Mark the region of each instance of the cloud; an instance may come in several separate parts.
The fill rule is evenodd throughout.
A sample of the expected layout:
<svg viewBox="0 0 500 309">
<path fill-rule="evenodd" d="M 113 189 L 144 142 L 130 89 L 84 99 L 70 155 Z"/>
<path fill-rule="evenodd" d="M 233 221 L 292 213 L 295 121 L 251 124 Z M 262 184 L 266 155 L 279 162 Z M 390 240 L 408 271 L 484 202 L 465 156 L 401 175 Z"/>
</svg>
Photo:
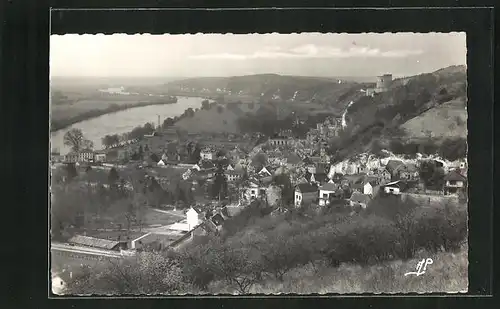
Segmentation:
<svg viewBox="0 0 500 309">
<path fill-rule="evenodd" d="M 422 54 L 423 50 L 393 50 L 381 51 L 380 49 L 360 46 L 351 47 L 347 49 L 343 49 L 325 46 L 317 46 L 313 44 L 307 44 L 284 50 L 280 47 L 270 46 L 250 54 L 234 53 L 226 53 L 204 54 L 188 56 L 191 59 L 213 59 L 236 60 L 265 59 L 296 59 L 319 58 L 344 58 L 367 57 L 398 58 L 402 58 L 410 56 Z"/>
</svg>

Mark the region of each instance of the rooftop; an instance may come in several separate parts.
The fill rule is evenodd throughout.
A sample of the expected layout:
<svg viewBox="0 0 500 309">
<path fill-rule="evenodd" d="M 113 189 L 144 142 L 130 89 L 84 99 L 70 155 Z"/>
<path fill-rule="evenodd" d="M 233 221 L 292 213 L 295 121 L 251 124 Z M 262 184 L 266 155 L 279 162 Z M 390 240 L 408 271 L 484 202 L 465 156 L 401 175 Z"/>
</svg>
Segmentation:
<svg viewBox="0 0 500 309">
<path fill-rule="evenodd" d="M 327 191 L 336 191 L 338 186 L 335 184 L 331 183 L 327 183 L 323 185 L 318 189 L 322 190 Z"/>
<path fill-rule="evenodd" d="M 367 204 L 370 202 L 371 198 L 369 195 L 360 193 L 358 192 L 353 192 L 353 193 L 350 198 L 350 201 L 362 203 Z"/>
<path fill-rule="evenodd" d="M 300 191 L 302 193 L 306 193 L 315 192 L 319 189 L 317 187 L 308 183 L 302 183 L 304 184 L 299 184 L 296 186 L 296 190 Z"/>
<path fill-rule="evenodd" d="M 69 239 L 68 242 L 71 243 L 92 247 L 105 249 L 110 250 L 117 246 L 120 242 L 118 241 L 113 241 L 105 239 L 101 239 L 92 237 L 77 235 Z"/>
</svg>

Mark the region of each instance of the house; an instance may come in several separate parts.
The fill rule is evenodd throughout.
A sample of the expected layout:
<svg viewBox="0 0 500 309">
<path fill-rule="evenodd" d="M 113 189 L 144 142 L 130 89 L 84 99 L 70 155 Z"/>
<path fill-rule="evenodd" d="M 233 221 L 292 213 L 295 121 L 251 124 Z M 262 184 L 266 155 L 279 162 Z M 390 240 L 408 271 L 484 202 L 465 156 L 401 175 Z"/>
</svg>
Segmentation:
<svg viewBox="0 0 500 309">
<path fill-rule="evenodd" d="M 399 178 L 399 174 L 400 170 L 404 165 L 404 164 L 402 161 L 398 160 L 389 160 L 387 164 L 386 165 L 386 169 L 391 175 L 391 180 L 394 180 Z"/>
<path fill-rule="evenodd" d="M 106 162 L 106 152 L 102 151 L 96 151 L 94 154 L 94 162 Z"/>
<path fill-rule="evenodd" d="M 398 180 L 398 181 L 391 182 L 384 185 L 383 186 L 383 191 L 385 194 L 389 194 L 398 195 L 402 193 L 406 188 L 406 184 L 402 181 Z"/>
<path fill-rule="evenodd" d="M 215 171 L 216 167 L 215 164 L 210 161 L 205 160 L 201 160 L 199 163 L 193 166 L 193 169 L 199 171 Z"/>
<path fill-rule="evenodd" d="M 119 251 L 126 248 L 127 244 L 120 241 L 115 241 L 79 235 L 71 237 L 67 242 L 74 245 L 77 245 L 99 249 L 110 250 L 115 251 Z"/>
<path fill-rule="evenodd" d="M 291 141 L 287 138 L 283 136 L 277 135 L 275 135 L 269 139 L 269 144 L 273 146 L 285 146 L 289 144 L 290 142 Z"/>
<path fill-rule="evenodd" d="M 234 182 L 242 179 L 244 175 L 244 171 L 242 170 L 226 170 L 225 173 L 226 178 L 228 182 Z"/>
<path fill-rule="evenodd" d="M 400 169 L 399 176 L 400 179 L 409 180 L 417 180 L 420 178 L 419 174 L 419 170 L 416 164 L 410 163 L 408 163 L 403 165 Z"/>
<path fill-rule="evenodd" d="M 460 190 L 465 190 L 466 186 L 467 178 L 461 174 L 456 170 L 449 172 L 444 178 L 445 183 L 444 186 L 444 194 L 447 195 L 458 194 Z"/>
<path fill-rule="evenodd" d="M 275 171 L 272 167 L 268 166 L 264 166 L 258 173 L 258 175 L 261 177 L 266 177 L 273 176 Z"/>
<path fill-rule="evenodd" d="M 216 157 L 217 152 L 214 148 L 210 147 L 204 147 L 200 152 L 200 156 L 202 160 L 214 160 Z"/>
<path fill-rule="evenodd" d="M 201 210 L 200 209 L 196 209 L 192 207 L 190 207 L 190 208 L 186 213 L 186 219 L 188 227 L 188 230 L 192 230 L 202 222 L 201 218 L 202 216 Z"/>
<path fill-rule="evenodd" d="M 361 182 L 366 178 L 366 174 L 348 174 L 350 175 L 346 175 L 342 176 L 341 181 L 341 183 L 347 186 L 351 187 L 356 184 Z"/>
<path fill-rule="evenodd" d="M 378 174 L 379 183 L 384 184 L 391 181 L 392 177 L 392 174 L 386 169 L 381 169 L 383 170 L 379 170 L 377 174 Z"/>
<path fill-rule="evenodd" d="M 353 192 L 349 200 L 349 203 L 351 207 L 359 206 L 365 209 L 371 200 L 371 196 L 367 194 L 365 194 L 358 192 Z"/>
<path fill-rule="evenodd" d="M 373 188 L 375 185 L 375 181 L 370 181 L 372 182 L 365 180 L 362 181 L 357 183 L 351 186 L 354 192 L 358 192 L 367 195 L 373 195 Z"/>
<path fill-rule="evenodd" d="M 329 180 L 326 173 L 320 173 L 310 174 L 311 173 L 307 174 L 310 175 L 308 180 L 311 184 L 315 184 L 322 185 L 328 182 L 329 182 Z"/>
<path fill-rule="evenodd" d="M 93 153 L 85 152 L 70 152 L 64 156 L 64 162 L 67 163 L 86 162 L 91 161 L 93 158 Z"/>
<path fill-rule="evenodd" d="M 243 200 L 251 201 L 251 200 L 259 198 L 265 196 L 266 192 L 266 187 L 262 185 L 259 181 L 258 181 L 254 179 L 249 181 L 246 183 L 242 192 L 242 196 Z"/>
<path fill-rule="evenodd" d="M 312 202 L 316 199 L 317 195 L 318 188 L 315 186 L 308 183 L 302 183 L 304 184 L 299 184 L 295 187 L 294 204 L 297 207 L 301 205 L 302 204 L 307 204 Z"/>
<path fill-rule="evenodd" d="M 338 185 L 337 185 L 333 183 L 327 183 L 319 187 L 319 205 L 321 206 L 325 206 L 330 204 L 330 199 L 336 196 L 336 193 L 338 189 Z"/>
</svg>

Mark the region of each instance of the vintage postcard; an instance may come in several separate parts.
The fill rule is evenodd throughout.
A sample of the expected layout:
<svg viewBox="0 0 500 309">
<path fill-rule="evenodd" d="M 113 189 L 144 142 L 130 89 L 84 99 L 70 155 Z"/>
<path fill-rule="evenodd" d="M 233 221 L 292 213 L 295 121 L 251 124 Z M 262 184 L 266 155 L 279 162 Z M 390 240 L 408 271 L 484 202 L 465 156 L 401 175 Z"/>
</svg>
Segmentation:
<svg viewBox="0 0 500 309">
<path fill-rule="evenodd" d="M 143 35 L 52 35 L 50 39 L 51 245 L 51 288 L 55 295 L 190 295 L 319 294 L 468 292 L 467 169 L 467 107 L 466 34 L 460 33 L 350 33 Z"/>
</svg>

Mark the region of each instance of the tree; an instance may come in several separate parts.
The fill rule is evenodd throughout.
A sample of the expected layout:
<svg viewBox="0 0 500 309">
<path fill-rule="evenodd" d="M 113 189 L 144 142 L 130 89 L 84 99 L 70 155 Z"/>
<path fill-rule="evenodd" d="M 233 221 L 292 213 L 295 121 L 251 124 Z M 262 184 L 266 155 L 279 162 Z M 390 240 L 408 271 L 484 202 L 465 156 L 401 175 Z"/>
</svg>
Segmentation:
<svg viewBox="0 0 500 309">
<path fill-rule="evenodd" d="M 66 173 L 67 181 L 71 181 L 73 179 L 78 176 L 78 172 L 77 172 L 75 164 L 69 163 L 71 164 L 67 164 L 65 168 L 66 169 Z"/>
<path fill-rule="evenodd" d="M 210 108 L 210 104 L 209 100 L 204 100 L 202 101 L 202 105 L 201 109 L 204 110 L 209 110 Z"/>
<path fill-rule="evenodd" d="M 267 163 L 267 157 L 262 153 L 258 153 L 252 158 L 252 162 L 261 166 L 265 166 Z"/>
<path fill-rule="evenodd" d="M 236 244 L 227 243 L 222 243 L 211 243 L 212 249 L 208 254 L 209 265 L 208 266 L 217 279 L 223 280 L 237 289 L 240 294 L 247 294 L 249 290 L 258 280 L 262 271 L 262 268 L 258 259 L 254 258 L 256 249 L 252 248 L 239 246 Z"/>
<path fill-rule="evenodd" d="M 214 181 L 212 187 L 212 198 L 217 198 L 221 200 L 225 199 L 228 195 L 228 186 L 226 176 L 225 176 L 223 168 L 221 164 L 219 164 L 216 172 L 214 177 Z"/>
<path fill-rule="evenodd" d="M 93 148 L 93 142 L 85 138 L 81 130 L 76 128 L 73 128 L 68 131 L 65 134 L 63 138 L 64 142 L 64 145 L 71 147 L 71 151 L 78 152 L 84 149 L 91 148 L 89 149 Z"/>
<path fill-rule="evenodd" d="M 154 153 L 153 152 L 150 156 L 150 159 L 154 162 L 156 163 L 159 162 L 160 158 Z"/>
<path fill-rule="evenodd" d="M 420 163 L 419 174 L 422 180 L 426 188 L 436 190 L 442 190 L 444 183 L 444 170 L 436 165 L 433 161 L 424 161 Z"/>
<path fill-rule="evenodd" d="M 175 120 L 173 118 L 169 117 L 165 119 L 162 125 L 163 128 L 166 128 L 174 125 L 175 124 Z"/>
<path fill-rule="evenodd" d="M 294 191 L 290 178 L 288 174 L 279 174 L 281 175 L 274 176 L 273 182 L 282 189 L 281 194 L 281 205 L 285 206 L 285 207 L 290 205 L 293 204 L 294 196 Z"/>
<path fill-rule="evenodd" d="M 115 184 L 119 179 L 119 176 L 117 170 L 113 167 L 112 167 L 109 172 L 108 175 L 108 182 L 111 186 L 111 184 Z"/>
<path fill-rule="evenodd" d="M 68 287 L 66 293 L 71 294 L 89 295 L 91 294 L 100 295 L 141 294 L 166 294 L 193 293 L 196 289 L 189 283 L 185 282 L 181 266 L 178 261 L 165 256 L 159 253 L 149 252 L 142 252 L 131 258 L 118 260 L 109 259 L 103 263 L 105 267 L 102 271 L 92 272 L 88 272 L 68 282 Z"/>
</svg>

